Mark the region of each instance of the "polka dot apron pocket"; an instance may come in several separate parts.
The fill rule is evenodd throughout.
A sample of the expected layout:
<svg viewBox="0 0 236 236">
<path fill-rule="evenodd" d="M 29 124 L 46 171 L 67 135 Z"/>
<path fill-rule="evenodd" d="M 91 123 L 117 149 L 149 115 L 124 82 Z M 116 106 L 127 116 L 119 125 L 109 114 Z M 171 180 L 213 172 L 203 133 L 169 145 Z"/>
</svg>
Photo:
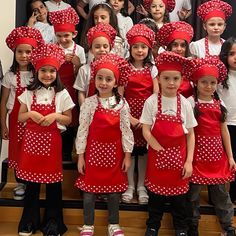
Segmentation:
<svg viewBox="0 0 236 236">
<path fill-rule="evenodd" d="M 35 132 L 28 130 L 27 130 L 25 135 L 24 152 L 25 152 L 32 155 L 46 156 L 50 156 L 51 146 L 52 134 L 48 132 Z"/>
<path fill-rule="evenodd" d="M 196 161 L 207 162 L 212 161 L 212 162 L 221 160 L 223 152 L 222 142 L 221 137 L 213 137 L 199 136 L 198 134 L 196 145 L 197 146 Z"/>
<path fill-rule="evenodd" d="M 157 169 L 161 169 L 166 170 L 164 169 L 181 170 L 183 167 L 183 159 L 180 152 L 180 146 L 178 146 L 176 147 L 166 148 L 165 150 L 161 150 L 156 152 L 156 162 L 155 167 L 156 165 Z"/>
<path fill-rule="evenodd" d="M 89 153 L 88 157 L 88 161 L 91 166 L 102 167 L 108 167 L 106 168 L 114 167 L 116 163 L 116 159 L 117 151 L 116 143 L 100 142 L 93 140 L 92 141 L 91 146 L 91 150 Z"/>
</svg>

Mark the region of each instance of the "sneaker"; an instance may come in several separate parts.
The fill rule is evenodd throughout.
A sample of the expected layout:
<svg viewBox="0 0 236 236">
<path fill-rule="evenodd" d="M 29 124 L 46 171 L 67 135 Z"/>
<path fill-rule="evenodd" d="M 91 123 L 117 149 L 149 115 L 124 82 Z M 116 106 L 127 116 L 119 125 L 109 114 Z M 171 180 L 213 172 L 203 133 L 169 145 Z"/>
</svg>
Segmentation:
<svg viewBox="0 0 236 236">
<path fill-rule="evenodd" d="M 33 234 L 34 233 L 33 228 L 33 227 L 32 223 L 29 223 L 25 225 L 20 229 L 19 228 L 19 233 L 17 233 L 21 236 L 29 236 Z"/>
<path fill-rule="evenodd" d="M 26 185 L 22 183 L 18 183 L 17 185 L 13 190 L 13 196 L 14 200 L 23 200 L 25 195 L 25 191 Z"/>
<path fill-rule="evenodd" d="M 109 224 L 108 227 L 108 236 L 124 236 L 124 232 L 123 231 L 119 225 L 120 224 Z"/>
<path fill-rule="evenodd" d="M 80 227 L 80 232 L 81 230 L 80 235 L 81 236 L 93 236 L 94 234 L 94 226 L 92 225 L 83 225 L 81 229 Z"/>
<path fill-rule="evenodd" d="M 223 236 L 236 236 L 235 228 L 231 226 L 232 227 L 228 227 L 225 231 L 226 232 L 220 234 Z"/>
<path fill-rule="evenodd" d="M 58 232 L 58 226 L 55 220 L 54 219 L 50 219 L 47 223 L 44 233 L 44 236 L 60 236 L 60 234 Z"/>
<path fill-rule="evenodd" d="M 158 230 L 156 229 L 147 227 L 145 234 L 145 236 L 157 236 L 158 234 Z"/>
</svg>

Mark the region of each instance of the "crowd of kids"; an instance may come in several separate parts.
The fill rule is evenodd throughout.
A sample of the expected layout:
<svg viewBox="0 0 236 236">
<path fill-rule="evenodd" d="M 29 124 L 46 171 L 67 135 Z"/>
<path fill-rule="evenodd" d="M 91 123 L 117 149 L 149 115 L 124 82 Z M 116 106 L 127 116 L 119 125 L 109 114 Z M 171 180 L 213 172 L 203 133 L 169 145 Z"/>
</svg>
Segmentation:
<svg viewBox="0 0 236 236">
<path fill-rule="evenodd" d="M 77 11 L 62 0 L 31 0 L 28 4 L 28 20 L 26 25 L 13 29 L 6 38 L 6 44 L 13 52 L 13 63 L 3 77 L 0 70 L 1 95 L 0 110 L 1 139 L 9 140 L 8 157 L 8 164 L 14 171 L 17 184 L 13 191 L 14 200 L 24 200 L 23 212 L 18 227 L 18 235 L 29 236 L 39 230 L 46 236 L 61 236 L 68 230 L 63 219 L 62 188 L 63 174 L 62 161 L 72 161 L 76 153 L 78 176 L 74 184 L 82 193 L 84 225 L 79 228 L 81 236 L 91 236 L 96 234 L 95 224 L 95 201 L 98 196 L 106 199 L 108 212 L 108 227 L 107 231 L 109 236 L 124 236 L 125 234 L 119 223 L 119 205 L 121 201 L 127 204 L 136 202 L 147 205 L 148 215 L 144 236 L 157 236 L 165 208 L 165 203 L 169 203 L 176 236 L 199 236 L 200 202 L 200 193 L 203 185 L 208 186 L 208 192 L 220 224 L 222 236 L 236 236 L 233 224 L 234 208 L 236 201 L 236 183 L 235 178 L 236 162 L 236 39 L 232 37 L 225 40 L 220 38 L 226 27 L 226 20 L 232 13 L 232 7 L 223 0 L 213 0 L 205 1 L 196 10 L 207 36 L 193 43 L 194 29 L 185 21 L 191 13 L 191 0 L 145 0 L 135 8 L 130 0 L 112 0 L 102 1 L 77 0 Z M 40 217 L 40 184 L 46 184 L 44 217 Z M 77 26 L 80 22 L 78 14 L 85 19 L 80 43 L 74 41 L 78 35 Z M 143 20 L 134 23 L 129 15 L 135 10 L 143 15 Z M 230 183 L 229 192 L 226 185 Z M 89 12 L 85 11 L 88 4 Z"/>
</svg>

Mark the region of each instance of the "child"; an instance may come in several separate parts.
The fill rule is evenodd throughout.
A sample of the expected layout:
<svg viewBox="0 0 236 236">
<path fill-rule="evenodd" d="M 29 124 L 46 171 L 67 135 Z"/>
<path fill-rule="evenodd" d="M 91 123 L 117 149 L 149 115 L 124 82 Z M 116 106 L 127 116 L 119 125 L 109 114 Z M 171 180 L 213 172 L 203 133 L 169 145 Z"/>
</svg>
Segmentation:
<svg viewBox="0 0 236 236">
<path fill-rule="evenodd" d="M 93 56 L 95 61 L 103 55 L 109 53 L 114 43 L 114 42 L 116 35 L 116 31 L 108 24 L 103 23 L 99 23 L 88 31 L 87 38 L 88 43 L 90 47 L 90 51 Z M 90 80 L 91 76 L 90 67 L 91 63 L 88 63 L 80 68 L 74 84 L 74 88 L 78 90 L 78 97 L 79 105 L 82 105 L 86 97 L 91 96 L 95 94 L 95 87 L 94 80 Z"/>
<path fill-rule="evenodd" d="M 24 134 L 21 148 L 19 165 L 17 171 L 17 177 L 22 179 L 27 182 L 26 194 L 24 204 L 24 208 L 18 229 L 19 235 L 30 235 L 40 228 L 44 235 L 46 236 L 55 235 L 62 235 L 67 229 L 63 221 L 62 206 L 62 195 L 61 182 L 63 178 L 62 168 L 61 131 L 65 130 L 65 126 L 71 122 L 71 110 L 74 105 L 67 91 L 61 83 L 58 74 L 58 70 L 64 61 L 64 51 L 55 44 L 47 44 L 38 48 L 32 52 L 31 61 L 35 68 L 36 72 L 35 78 L 24 93 L 18 97 L 21 104 L 18 118 L 20 122 L 26 123 L 26 130 Z M 40 206 L 39 202 L 40 186 L 41 183 L 46 184 L 46 199 L 45 212 L 42 225 L 40 226 Z"/>
<path fill-rule="evenodd" d="M 42 0 L 31 0 L 28 4 L 28 11 L 30 15 L 30 17 L 28 21 L 27 26 L 32 27 L 38 29 L 41 33 L 46 44 L 47 43 L 54 43 L 55 41 L 55 36 L 54 29 L 49 20 L 48 14 L 48 10 L 45 4 Z"/>
<path fill-rule="evenodd" d="M 191 14 L 191 0 L 176 0 L 176 4 L 174 9 L 170 14 L 170 22 L 183 21 L 187 19 Z"/>
<path fill-rule="evenodd" d="M 130 126 L 128 106 L 124 99 L 120 96 L 117 90 L 117 86 L 126 82 L 129 71 L 128 63 L 124 59 L 112 54 L 108 54 L 101 57 L 94 62 L 92 66 L 92 73 L 95 77 L 95 85 L 97 90 L 97 94 L 91 97 L 87 98 L 81 107 L 80 122 L 76 140 L 76 149 L 79 156 L 78 161 L 78 170 L 80 174 L 76 182 L 76 186 L 85 192 L 83 201 L 84 207 L 84 226 L 82 227 L 80 235 L 93 235 L 94 231 L 94 217 L 95 195 L 99 193 L 107 194 L 108 199 L 108 207 L 109 217 L 108 236 L 125 236 L 119 225 L 119 209 L 120 193 L 126 190 L 128 186 L 126 172 L 127 172 L 131 162 L 130 158 L 133 147 L 133 135 Z"/>
<path fill-rule="evenodd" d="M 131 70 L 129 77 L 127 86 L 125 88 L 125 96 L 130 108 L 130 122 L 134 134 L 135 142 L 131 167 L 128 172 L 128 180 L 129 186 L 125 193 L 122 194 L 122 200 L 127 203 L 130 203 L 133 198 L 133 194 L 135 190 L 134 176 L 135 156 L 138 156 L 138 173 L 137 192 L 139 204 L 148 204 L 148 197 L 146 189 L 144 186 L 144 181 L 147 155 L 146 142 L 143 137 L 142 132 L 142 126 L 139 120 L 141 115 L 143 106 L 145 101 L 158 87 L 156 78 L 157 74 L 157 68 L 151 62 L 151 49 L 155 40 L 155 35 L 153 31 L 143 24 L 136 24 L 127 32 L 127 39 L 130 46 L 130 57 L 129 61 Z"/>
<path fill-rule="evenodd" d="M 216 57 L 209 57 L 204 59 L 198 59 L 194 60 L 194 65 L 192 69 L 192 79 L 195 85 L 196 91 L 195 97 L 190 97 L 189 100 L 194 108 L 195 114 L 198 124 L 194 129 L 196 137 L 196 142 L 193 161 L 193 173 L 191 177 L 191 182 L 189 195 L 192 206 L 193 217 L 191 217 L 190 230 L 190 235 L 198 235 L 198 222 L 200 217 L 199 206 L 199 200 L 201 188 L 202 185 L 208 185 L 212 203 L 214 205 L 216 214 L 219 219 L 224 235 L 228 236 L 235 235 L 235 230 L 232 226 L 234 212 L 234 208 L 224 184 L 234 179 L 234 174 L 236 167 L 233 157 L 230 142 L 230 137 L 225 120 L 226 118 L 226 108 L 222 105 L 216 92 L 217 84 L 223 81 L 227 75 L 227 71 L 223 63 Z"/>
<path fill-rule="evenodd" d="M 189 44 L 191 42 L 193 35 L 193 30 L 192 26 L 187 23 L 183 22 L 170 22 L 172 23 L 167 23 L 158 31 L 157 35 L 157 39 L 160 45 L 161 46 L 167 50 L 170 51 L 174 52 L 184 57 L 190 57 Z M 183 80 L 180 86 L 179 91 L 181 94 L 187 98 L 192 95 L 193 95 L 193 87 L 191 83 L 188 79 L 183 76 Z"/>
<path fill-rule="evenodd" d="M 54 28 L 58 43 L 65 53 L 65 63 L 60 67 L 59 72 L 60 78 L 63 84 L 68 91 L 73 101 L 76 105 L 72 111 L 72 121 L 70 125 L 65 132 L 62 133 L 63 147 L 63 161 L 72 161 L 72 152 L 73 148 L 74 140 L 78 126 L 79 109 L 78 108 L 78 96 L 76 91 L 73 87 L 79 68 L 81 65 L 86 63 L 84 49 L 73 41 L 77 34 L 75 27 L 79 22 L 79 19 L 77 14 L 73 8 L 70 8 L 65 10 L 56 12 L 53 17 L 50 17 L 50 19 L 54 27 Z"/>
<path fill-rule="evenodd" d="M 203 23 L 203 28 L 207 31 L 207 36 L 197 41 L 190 44 L 190 50 L 193 55 L 199 58 L 204 58 L 210 55 L 219 55 L 222 45 L 224 40 L 220 37 L 224 31 L 226 26 L 225 22 L 228 17 L 232 14 L 232 7 L 227 3 L 223 1 L 219 0 L 211 0 L 204 3 L 199 6 L 197 12 L 198 16 L 202 19 Z"/>
<path fill-rule="evenodd" d="M 45 5 L 47 6 L 48 10 L 50 13 L 51 16 L 54 12 L 64 10 L 72 7 L 71 6 L 71 5 L 66 3 L 61 0 L 48 0 L 50 1 L 45 1 Z"/>
<path fill-rule="evenodd" d="M 188 227 L 186 223 L 186 202 L 187 192 L 189 188 L 189 178 L 192 172 L 192 162 L 194 146 L 194 136 L 193 127 L 197 125 L 190 103 L 181 95 L 177 93 L 179 87 L 182 81 L 182 75 L 188 76 L 191 66 L 191 61 L 172 52 L 165 52 L 156 57 L 156 64 L 158 71 L 158 80 L 160 87 L 160 93 L 151 95 L 145 102 L 140 122 L 143 123 L 143 134 L 148 144 L 148 155 L 145 184 L 148 189 L 149 197 L 148 207 L 149 217 L 147 221 L 147 227 L 145 236 L 156 236 L 160 227 L 164 209 L 165 202 L 167 201 L 171 204 L 174 227 L 176 232 L 175 236 L 186 236 Z"/>
<path fill-rule="evenodd" d="M 6 39 L 7 46 L 14 52 L 14 56 L 13 63 L 9 71 L 5 75 L 2 82 L 1 99 L 1 133 L 2 139 L 9 140 L 8 155 L 8 162 L 9 168 L 17 169 L 19 158 L 19 152 L 24 131 L 24 125 L 20 122 L 18 122 L 18 115 L 20 104 L 17 98 L 25 89 L 30 82 L 32 78 L 32 67 L 29 60 L 32 49 L 42 44 L 43 40 L 40 32 L 36 29 L 28 27 L 23 26 L 14 29 L 8 36 Z M 17 179 L 15 180 L 19 183 L 14 190 L 14 200 L 22 200 L 24 196 L 25 185 L 18 182 L 23 182 Z M 9 125 L 7 125 L 7 114 L 9 114 Z"/>
<path fill-rule="evenodd" d="M 221 85 L 221 83 L 218 87 L 217 91 L 221 99 L 224 103 L 228 109 L 227 111 L 227 115 L 226 120 L 231 140 L 231 146 L 233 154 L 234 160 L 236 160 L 236 136 L 235 138 L 236 130 L 236 106 L 235 101 L 236 97 L 236 66 L 235 62 L 236 54 L 236 39 L 234 38 L 230 38 L 224 42 L 221 49 L 220 56 L 221 61 L 224 63 L 227 69 L 228 73 L 228 75 Z M 230 189 L 229 193 L 231 198 L 231 200 L 234 204 L 236 201 L 236 184 L 235 179 L 234 181 L 230 183 Z"/>
</svg>

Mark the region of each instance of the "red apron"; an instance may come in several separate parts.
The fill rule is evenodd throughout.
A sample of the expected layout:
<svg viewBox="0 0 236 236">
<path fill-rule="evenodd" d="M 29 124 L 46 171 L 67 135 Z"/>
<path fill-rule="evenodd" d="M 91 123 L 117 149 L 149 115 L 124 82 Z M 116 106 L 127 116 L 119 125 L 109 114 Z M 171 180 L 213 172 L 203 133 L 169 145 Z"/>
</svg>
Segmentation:
<svg viewBox="0 0 236 236">
<path fill-rule="evenodd" d="M 125 90 L 125 97 L 129 105 L 131 115 L 137 119 L 140 119 L 142 112 L 143 107 L 145 102 L 147 98 L 153 94 L 153 80 L 151 74 L 151 69 L 150 67 L 146 67 L 142 70 L 132 70 L 132 72 L 130 76 L 129 75 L 129 80 L 127 86 Z M 146 142 L 142 134 L 142 129 L 131 129 L 133 130 L 135 145 L 138 146 L 146 147 Z"/>
<path fill-rule="evenodd" d="M 59 70 L 59 72 L 60 78 L 63 84 L 69 93 L 73 101 L 76 105 L 72 110 L 72 121 L 70 125 L 68 125 L 74 127 L 78 126 L 79 122 L 79 118 L 78 101 L 78 95 L 76 89 L 73 88 L 74 83 L 76 78 L 74 74 L 74 67 L 73 63 L 69 62 L 64 62 L 66 63 L 63 63 Z M 76 44 L 74 44 L 73 52 L 71 53 L 75 54 L 76 46 Z"/>
<path fill-rule="evenodd" d="M 234 180 L 234 172 L 229 171 L 229 165 L 227 156 L 223 147 L 221 135 L 220 122 L 220 117 L 221 113 L 220 108 L 220 101 L 214 100 L 214 104 L 206 103 L 195 103 L 199 108 L 200 116 L 197 118 L 198 126 L 194 128 L 195 136 L 195 149 L 193 163 L 193 173 L 191 177 L 191 182 L 198 184 L 223 184 L 230 181 Z"/>
<path fill-rule="evenodd" d="M 88 93 L 88 97 L 95 95 L 96 91 L 95 82 L 94 76 L 91 75 L 91 78 L 89 82 Z"/>
<path fill-rule="evenodd" d="M 183 79 L 181 84 L 178 90 L 178 92 L 184 96 L 186 98 L 187 98 L 193 95 L 193 87 L 190 82 L 190 80 L 186 79 L 184 75 L 183 78 Z"/>
<path fill-rule="evenodd" d="M 177 112 L 176 116 L 173 116 L 162 114 L 162 108 L 161 95 L 159 92 L 158 97 L 158 109 L 155 123 L 151 131 L 152 134 L 160 144 L 166 150 L 157 151 L 153 149 L 149 146 L 148 151 L 148 157 L 145 184 L 149 190 L 157 194 L 168 196 L 177 195 L 183 194 L 187 192 L 189 188 L 189 179 L 182 180 L 182 172 L 183 168 L 186 158 L 186 136 L 183 129 L 182 125 L 181 114 L 181 102 L 179 93 L 177 96 Z"/>
<path fill-rule="evenodd" d="M 102 107 L 99 101 L 94 115 L 93 120 L 89 128 L 89 134 L 87 139 L 87 143 L 85 155 L 85 175 L 80 175 L 75 184 L 79 188 L 86 192 L 101 193 L 123 192 L 128 188 L 127 174 L 122 171 L 122 164 L 124 156 L 122 145 L 122 136 L 120 128 L 120 111 L 116 111 L 102 108 Z"/>
<path fill-rule="evenodd" d="M 21 154 L 19 164 L 17 171 L 17 177 L 27 181 L 41 183 L 52 183 L 59 182 L 63 180 L 62 166 L 62 149 L 61 136 L 55 120 L 50 126 L 41 126 L 33 121 L 34 120 L 28 119 L 26 126 L 26 130 L 23 138 L 21 150 Z M 51 104 L 37 104 L 35 93 L 34 92 L 33 98 L 33 102 L 31 106 L 31 111 L 36 111 L 45 116 L 48 114 L 54 113 L 56 108 L 55 103 L 55 95 Z"/>
<path fill-rule="evenodd" d="M 18 96 L 19 96 L 24 92 L 25 88 L 21 87 L 21 82 L 20 73 L 19 69 L 16 73 L 16 88 L 14 104 L 13 108 L 9 116 L 9 138 L 8 159 L 8 164 L 9 168 L 17 168 L 19 159 L 19 152 L 21 145 L 23 136 L 25 131 L 25 127 L 24 124 L 18 121 L 18 115 L 20 107 L 20 103 L 18 100 Z"/>
</svg>

